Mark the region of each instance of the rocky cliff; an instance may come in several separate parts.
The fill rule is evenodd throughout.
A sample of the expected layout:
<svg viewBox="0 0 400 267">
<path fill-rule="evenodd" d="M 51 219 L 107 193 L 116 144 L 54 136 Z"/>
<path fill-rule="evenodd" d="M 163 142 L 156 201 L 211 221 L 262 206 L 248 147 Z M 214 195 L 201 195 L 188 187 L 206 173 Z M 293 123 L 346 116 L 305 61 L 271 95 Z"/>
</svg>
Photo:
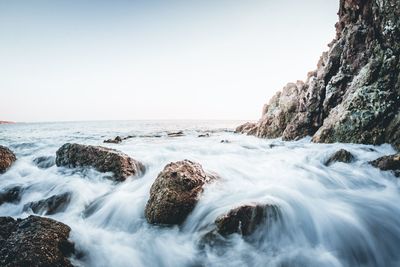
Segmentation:
<svg viewBox="0 0 400 267">
<path fill-rule="evenodd" d="M 248 123 L 237 128 L 238 132 L 254 135 L 264 138 L 274 138 L 281 137 L 285 140 L 293 140 L 312 135 L 313 142 L 346 142 L 375 144 L 390 143 L 400 149 L 400 61 L 400 0 L 340 0 L 339 14 L 339 20 L 336 25 L 336 37 L 329 45 L 329 51 L 323 53 L 318 63 L 316 70 L 309 73 L 305 82 L 301 81 L 288 84 L 270 100 L 268 104 L 264 106 L 261 119 L 255 124 Z"/>
</svg>

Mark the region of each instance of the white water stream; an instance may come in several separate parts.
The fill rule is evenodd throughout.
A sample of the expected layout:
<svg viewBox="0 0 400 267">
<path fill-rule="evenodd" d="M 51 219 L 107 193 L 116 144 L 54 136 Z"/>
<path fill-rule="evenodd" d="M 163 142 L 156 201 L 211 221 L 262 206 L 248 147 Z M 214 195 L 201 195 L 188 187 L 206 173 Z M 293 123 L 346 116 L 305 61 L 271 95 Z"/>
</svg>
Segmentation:
<svg viewBox="0 0 400 267">
<path fill-rule="evenodd" d="M 73 262 L 78 266 L 323 266 L 400 266 L 400 180 L 390 173 L 373 168 L 367 162 L 380 156 L 395 153 L 389 145 L 375 146 L 347 144 L 312 144 L 308 138 L 293 143 L 277 140 L 266 140 L 235 134 L 223 129 L 232 129 L 240 122 L 155 122 L 138 121 L 134 122 L 85 122 L 0 125 L 0 144 L 8 147 L 16 153 L 18 160 L 9 171 L 0 176 L 0 190 L 13 185 L 22 185 L 25 189 L 20 203 L 0 205 L 0 216 L 26 217 L 33 213 L 23 211 L 24 204 L 66 192 L 72 192 L 71 202 L 66 211 L 48 217 L 64 222 L 72 228 L 71 239 L 86 256 Z M 195 209 L 182 227 L 161 227 L 147 224 L 143 211 L 149 196 L 149 190 L 155 178 L 168 162 L 188 159 L 200 163 L 205 170 L 216 172 L 222 179 L 208 186 Z M 57 149 L 66 142 L 101 145 L 117 149 L 144 163 L 148 169 L 143 177 L 119 183 L 104 179 L 105 175 L 90 169 L 77 170 L 55 167 L 39 168 L 32 160 L 40 156 L 54 156 Z M 278 205 L 282 214 L 281 220 L 272 225 L 264 225 L 251 237 L 245 240 L 238 235 L 232 235 L 222 247 L 199 246 L 202 236 L 212 229 L 215 218 L 240 205 L 252 202 L 271 203 Z M 160 132 L 184 130 L 185 137 L 140 137 L 128 139 L 120 144 L 103 144 L 102 140 L 117 136 L 154 134 Z M 336 163 L 328 167 L 323 164 L 328 157 L 340 148 L 350 151 L 357 158 L 352 164 Z M 94 208 L 89 216 L 84 216 L 84 211 L 91 203 L 95 203 Z M 212 136 L 201 138 L 197 137 L 208 130 Z M 220 140 L 230 140 L 226 144 Z"/>
</svg>

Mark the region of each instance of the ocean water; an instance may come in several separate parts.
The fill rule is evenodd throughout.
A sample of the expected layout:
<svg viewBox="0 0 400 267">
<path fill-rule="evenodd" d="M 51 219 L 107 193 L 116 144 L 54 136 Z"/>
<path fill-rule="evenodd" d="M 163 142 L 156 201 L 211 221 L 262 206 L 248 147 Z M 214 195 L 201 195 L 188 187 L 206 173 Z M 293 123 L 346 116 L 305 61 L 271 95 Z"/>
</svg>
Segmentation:
<svg viewBox="0 0 400 267">
<path fill-rule="evenodd" d="M 27 217 L 32 211 L 23 211 L 23 206 L 29 202 L 44 199 L 56 194 L 72 192 L 71 202 L 64 212 L 49 216 L 70 226 L 72 230 L 70 238 L 84 256 L 78 259 L 71 259 L 76 266 L 328 266 L 400 266 L 400 180 L 395 178 L 393 174 L 373 168 L 367 162 L 381 156 L 396 152 L 388 145 L 377 146 L 349 144 L 312 144 L 308 138 L 292 142 L 284 142 L 279 139 L 267 140 L 233 133 L 234 127 L 241 123 L 232 121 L 122 121 L 118 122 L 82 122 L 0 125 L 0 144 L 8 147 L 16 153 L 18 160 L 9 171 L 0 176 L 0 190 L 13 185 L 22 185 L 25 189 L 20 203 L 0 205 L 0 216 Z M 200 163 L 205 170 L 217 173 L 222 178 L 207 186 L 194 210 L 181 227 L 162 227 L 148 224 L 144 216 L 144 209 L 149 196 L 149 190 L 155 178 L 168 162 L 188 159 Z M 39 156 L 54 157 L 57 149 L 66 142 L 106 146 L 117 149 L 144 163 L 147 169 L 145 175 L 137 179 L 131 178 L 121 184 L 103 178 L 107 175 L 89 169 L 76 170 L 59 167 L 40 168 L 32 161 Z M 214 220 L 235 207 L 250 203 L 266 203 L 278 205 L 282 215 L 279 220 L 271 224 L 262 225 L 255 234 L 245 239 L 238 235 L 232 235 L 220 246 L 201 245 L 202 236 L 212 229 Z M 342 147 L 355 155 L 356 160 L 350 164 L 336 163 L 328 167 L 323 164 L 330 155 Z M 104 144 L 103 140 L 117 136 L 136 136 L 119 144 Z M 184 131 L 184 137 L 167 137 L 166 131 Z M 88 216 L 84 213 L 89 205 L 94 208 Z M 199 138 L 198 134 L 210 133 L 210 137 Z"/>
</svg>

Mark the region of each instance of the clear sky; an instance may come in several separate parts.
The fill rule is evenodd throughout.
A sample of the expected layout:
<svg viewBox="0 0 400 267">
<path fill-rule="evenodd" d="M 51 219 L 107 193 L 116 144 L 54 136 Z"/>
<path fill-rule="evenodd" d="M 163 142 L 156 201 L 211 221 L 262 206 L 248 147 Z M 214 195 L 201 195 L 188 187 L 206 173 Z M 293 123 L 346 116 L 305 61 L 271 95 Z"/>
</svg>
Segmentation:
<svg viewBox="0 0 400 267">
<path fill-rule="evenodd" d="M 184 0 L 144 1 L 126 0 L 93 1 L 77 0 L 0 0 L 0 120 L 26 121 L 165 119 L 258 119 L 263 105 L 276 91 L 281 89 L 287 82 L 305 79 L 307 72 L 314 69 L 320 56 L 335 35 L 334 25 L 337 19 L 338 0 Z"/>
</svg>

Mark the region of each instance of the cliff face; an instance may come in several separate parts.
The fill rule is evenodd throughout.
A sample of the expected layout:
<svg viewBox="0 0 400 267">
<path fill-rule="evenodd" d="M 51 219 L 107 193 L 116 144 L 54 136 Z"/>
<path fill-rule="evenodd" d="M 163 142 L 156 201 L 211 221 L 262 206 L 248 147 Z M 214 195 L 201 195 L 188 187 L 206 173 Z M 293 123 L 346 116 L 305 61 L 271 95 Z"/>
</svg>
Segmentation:
<svg viewBox="0 0 400 267">
<path fill-rule="evenodd" d="M 329 45 L 329 51 L 323 53 L 315 71 L 309 73 L 306 82 L 289 83 L 264 106 L 261 119 L 255 124 L 246 124 L 237 128 L 238 132 L 255 135 L 264 138 L 272 138 L 281 137 L 285 140 L 294 140 L 310 135 L 314 142 L 346 142 L 376 144 L 390 143 L 400 149 L 400 61 L 400 0 L 340 0 L 339 20 L 336 26 L 336 37 Z"/>
</svg>

